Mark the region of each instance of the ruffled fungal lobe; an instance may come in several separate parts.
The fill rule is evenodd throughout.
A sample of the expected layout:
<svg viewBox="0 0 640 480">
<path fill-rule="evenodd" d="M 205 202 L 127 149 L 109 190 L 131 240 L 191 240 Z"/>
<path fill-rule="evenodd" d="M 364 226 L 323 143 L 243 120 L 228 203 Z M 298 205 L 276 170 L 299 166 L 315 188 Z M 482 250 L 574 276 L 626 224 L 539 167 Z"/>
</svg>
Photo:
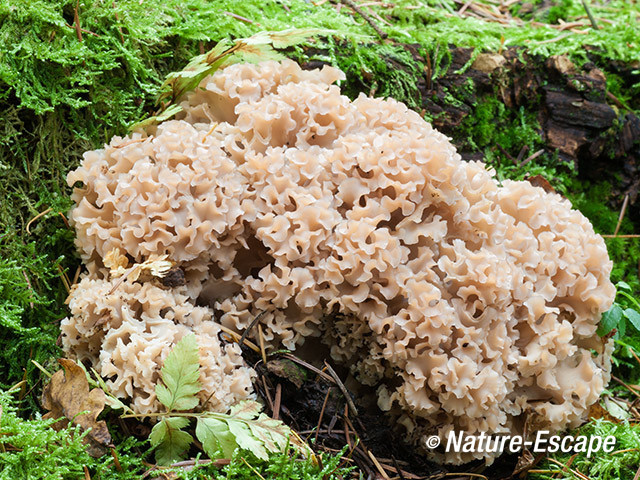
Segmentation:
<svg viewBox="0 0 640 480">
<path fill-rule="evenodd" d="M 83 284 L 106 278 L 102 258 L 115 247 L 139 263 L 153 254 L 166 254 L 185 271 L 186 285 L 174 292 L 154 286 L 165 295 L 180 295 L 180 306 L 203 318 L 197 325 L 221 324 L 242 333 L 258 314 L 267 344 L 297 349 L 310 337 L 322 337 L 335 360 L 346 362 L 357 379 L 378 389 L 380 407 L 393 412 L 418 444 L 425 436 L 461 430 L 469 434 L 519 431 L 526 416 L 536 416 L 539 425 L 558 430 L 578 422 L 609 381 L 609 348 L 595 333 L 600 316 L 612 303 L 615 289 L 608 278 L 612 267 L 603 240 L 567 200 L 524 182 L 498 182 L 480 162 L 463 162 L 447 138 L 400 102 L 364 97 L 351 101 L 331 83 L 344 77 L 334 68 L 306 72 L 290 61 L 231 66 L 202 81 L 198 90 L 186 96 L 181 119 L 162 123 L 155 131 L 112 140 L 104 149 L 86 153 L 82 166 L 69 175 L 69 183 L 82 182 L 83 187 L 75 189 L 72 217 L 78 233 L 77 244 L 91 272 Z M 104 307 L 90 306 L 92 299 L 65 323 L 65 348 L 112 372 L 105 349 L 118 344 L 111 329 L 93 326 Z M 185 313 L 166 320 L 177 329 L 194 329 Z M 489 454 L 450 454 L 437 458 L 458 463 Z M 142 398 L 143 393 L 122 387 L 125 397 Z M 159 322 L 158 313 L 141 318 L 141 324 Z M 80 287 L 72 295 L 72 306 L 80 300 Z"/>
</svg>

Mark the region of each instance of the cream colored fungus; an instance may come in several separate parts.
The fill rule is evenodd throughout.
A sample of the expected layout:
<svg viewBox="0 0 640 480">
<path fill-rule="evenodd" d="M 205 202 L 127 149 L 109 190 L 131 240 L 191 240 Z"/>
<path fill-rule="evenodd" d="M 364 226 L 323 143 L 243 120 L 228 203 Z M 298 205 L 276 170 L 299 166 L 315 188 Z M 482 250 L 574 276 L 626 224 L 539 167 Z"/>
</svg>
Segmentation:
<svg viewBox="0 0 640 480">
<path fill-rule="evenodd" d="M 68 183 L 82 182 L 72 195 L 76 205 L 71 214 L 77 233 L 76 243 L 89 270 L 70 295 L 71 316 L 62 322 L 64 350 L 72 356 L 91 362 L 117 396 L 130 400 L 135 411 L 146 413 L 159 409 L 154 390 L 163 360 L 182 335 L 195 332 L 201 352 L 202 403 L 212 394 L 208 407 L 219 411 L 252 394 L 252 370 L 243 364 L 238 346 L 219 340 L 219 324 L 242 333 L 260 312 L 266 312 L 260 321 L 269 346 L 298 349 L 308 337 L 320 337 L 361 383 L 376 387 L 381 408 L 392 412 L 417 444 L 430 435 L 462 430 L 468 434 L 520 431 L 527 416 L 554 430 L 578 424 L 610 379 L 609 348 L 595 333 L 601 314 L 611 306 L 615 290 L 608 278 L 612 267 L 602 238 L 595 234 L 590 223 L 563 198 L 523 182 L 504 181 L 501 186 L 481 162 L 463 162 L 447 138 L 398 101 L 359 97 L 352 102 L 332 83 L 345 77 L 335 68 L 305 71 L 291 61 L 233 65 L 202 81 L 199 89 L 186 97 L 182 119 L 168 121 L 147 132 L 114 138 L 106 148 L 86 153 L 81 167 L 69 174 Z M 116 283 L 102 259 L 115 248 L 137 263 L 164 253 L 185 272 L 186 286 L 167 288 L 156 280 Z M 438 460 L 458 463 L 492 454 L 430 454 Z"/>
</svg>

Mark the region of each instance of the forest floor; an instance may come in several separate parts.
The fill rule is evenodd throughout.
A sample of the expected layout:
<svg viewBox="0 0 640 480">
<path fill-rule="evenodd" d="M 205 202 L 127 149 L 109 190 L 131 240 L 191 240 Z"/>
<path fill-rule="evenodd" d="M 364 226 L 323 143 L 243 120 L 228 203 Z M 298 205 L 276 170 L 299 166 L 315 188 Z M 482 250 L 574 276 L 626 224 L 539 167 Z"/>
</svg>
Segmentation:
<svg viewBox="0 0 640 480">
<path fill-rule="evenodd" d="M 108 2 L 97 0 L 0 1 L 0 342 L 0 479 L 275 478 L 396 478 L 405 479 L 520 478 L 639 479 L 640 471 L 640 334 L 633 317 L 640 291 L 640 4 L 634 1 L 606 0 L 457 0 L 339 1 L 127 0 Z M 356 419 L 346 415 L 346 400 L 333 380 L 305 371 L 304 381 L 289 372 L 297 357 L 275 356 L 257 371 L 263 380 L 257 389 L 273 414 L 275 395 L 282 418 L 303 437 L 314 438 L 313 449 L 330 454 L 318 463 L 275 454 L 265 463 L 246 453 L 198 467 L 195 460 L 168 470 L 157 470 L 149 451 L 150 425 L 105 414 L 114 443 L 112 454 L 96 459 L 87 454 L 80 438 L 69 430 L 56 431 L 42 417 L 41 395 L 48 373 L 59 369 L 59 322 L 67 315 L 66 296 L 82 269 L 66 216 L 72 204 L 65 176 L 80 163 L 84 151 L 96 148 L 153 113 L 162 81 L 169 72 L 181 70 L 194 55 L 207 51 L 223 38 L 244 38 L 264 30 L 281 30 L 294 27 L 331 30 L 311 43 L 291 47 L 284 52 L 308 68 L 331 63 L 348 75 L 341 87 L 345 94 L 392 97 L 405 103 L 450 137 L 464 158 L 484 161 L 495 169 L 499 179 L 525 179 L 560 193 L 585 215 L 605 238 L 614 266 L 612 281 L 618 285 L 617 313 L 606 318 L 616 344 L 612 382 L 580 432 L 617 436 L 617 451 L 594 458 L 578 455 L 502 457 L 489 468 L 477 463 L 454 468 L 435 465 L 402 443 L 402 439 L 374 410 Z"/>
</svg>

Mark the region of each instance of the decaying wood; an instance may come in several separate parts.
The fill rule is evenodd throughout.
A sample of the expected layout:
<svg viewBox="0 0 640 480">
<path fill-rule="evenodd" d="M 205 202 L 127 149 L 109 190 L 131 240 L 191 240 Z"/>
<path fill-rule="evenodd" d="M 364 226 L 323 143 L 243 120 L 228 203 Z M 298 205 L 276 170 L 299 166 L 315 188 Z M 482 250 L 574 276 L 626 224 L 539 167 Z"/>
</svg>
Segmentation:
<svg viewBox="0 0 640 480">
<path fill-rule="evenodd" d="M 581 177 L 591 180 L 600 181 L 607 180 L 613 184 L 612 198 L 617 199 L 615 208 L 620 208 L 625 195 L 629 195 L 628 213 L 635 221 L 640 218 L 640 120 L 626 105 L 607 90 L 607 80 L 604 73 L 591 62 L 579 68 L 567 56 L 535 57 L 518 48 L 506 48 L 500 53 L 483 53 L 474 57 L 474 49 L 449 47 L 448 55 L 421 56 L 419 45 L 405 45 L 415 62 L 422 64 L 424 75 L 417 82 L 423 112 L 432 119 L 433 126 L 454 139 L 474 116 L 479 101 L 491 96 L 504 103 L 506 109 L 516 111 L 521 108 L 537 113 L 544 150 L 539 154 L 549 158 L 557 155 L 560 160 L 576 167 Z M 640 79 L 630 66 L 614 62 L 606 67 L 632 84 Z M 501 144 L 494 146 L 516 165 L 525 166 L 527 161 L 536 161 L 530 155 L 534 153 L 521 150 L 514 162 L 515 152 L 506 152 Z M 483 160 L 483 154 L 468 151 L 460 151 L 464 159 Z M 466 15 L 472 8 L 473 2 L 459 1 L 460 9 Z M 444 73 L 434 79 L 432 73 L 439 70 Z M 560 30 L 570 28 L 569 24 L 559 25 Z M 440 65 L 435 65 L 433 58 L 441 58 Z M 470 82 L 474 89 L 464 89 Z M 453 92 L 456 102 L 450 101 Z"/>
</svg>

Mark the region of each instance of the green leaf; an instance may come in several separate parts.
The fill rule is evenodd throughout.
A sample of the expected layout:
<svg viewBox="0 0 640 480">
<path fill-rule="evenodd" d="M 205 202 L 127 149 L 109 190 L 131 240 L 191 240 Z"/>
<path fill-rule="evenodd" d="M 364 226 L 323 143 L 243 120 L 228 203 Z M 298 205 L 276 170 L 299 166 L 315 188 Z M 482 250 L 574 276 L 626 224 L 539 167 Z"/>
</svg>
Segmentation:
<svg viewBox="0 0 640 480">
<path fill-rule="evenodd" d="M 616 302 L 608 311 L 603 314 L 599 325 L 596 333 L 600 336 L 603 336 L 607 334 L 617 326 L 621 319 L 623 314 L 622 308 Z"/>
<path fill-rule="evenodd" d="M 255 437 L 263 441 L 268 451 L 273 452 L 278 452 L 283 450 L 288 445 L 291 432 L 288 427 L 278 420 L 273 419 L 263 413 L 254 421 L 247 423 Z"/>
<path fill-rule="evenodd" d="M 246 400 L 238 403 L 230 408 L 229 416 L 242 419 L 252 420 L 256 418 L 260 413 L 262 409 L 262 405 L 255 401 L 250 400 Z"/>
<path fill-rule="evenodd" d="M 155 125 L 165 121 L 176 115 L 178 113 L 184 109 L 179 105 L 171 105 L 162 112 L 155 116 L 150 117 L 134 124 L 129 127 L 130 131 L 134 131 L 140 129 L 144 129 L 152 125 Z"/>
<path fill-rule="evenodd" d="M 632 292 L 632 288 L 627 283 L 623 281 L 619 281 L 616 285 L 616 288 L 620 290 L 625 290 L 629 292 Z"/>
<path fill-rule="evenodd" d="M 620 320 L 617 326 L 617 333 L 615 338 L 620 338 L 624 336 L 626 332 L 626 320 L 624 316 L 620 319 Z"/>
<path fill-rule="evenodd" d="M 190 434 L 181 430 L 188 425 L 189 421 L 186 417 L 166 417 L 154 426 L 149 437 L 152 446 L 156 448 L 155 454 L 157 463 L 161 465 L 168 465 L 184 458 L 184 454 L 188 449 L 193 440 Z"/>
<path fill-rule="evenodd" d="M 196 436 L 201 443 L 206 454 L 213 459 L 219 457 L 220 451 L 224 458 L 231 458 L 238 445 L 226 422 L 216 418 L 211 418 L 199 417 L 197 422 L 196 431 Z"/>
<path fill-rule="evenodd" d="M 614 401 L 608 396 L 606 396 L 603 401 L 604 407 L 610 415 L 620 420 L 624 420 L 629 419 L 631 415 L 628 410 L 625 409 L 624 406 Z"/>
<path fill-rule="evenodd" d="M 272 46 L 277 49 L 287 48 L 301 43 L 309 39 L 314 36 L 321 35 L 329 36 L 337 33 L 333 30 L 314 28 L 299 29 L 293 28 L 280 31 L 266 31 L 260 32 L 244 40 L 247 44 L 252 45 L 267 44 Z"/>
<path fill-rule="evenodd" d="M 248 38 L 243 38 L 232 41 L 224 38 L 208 52 L 194 57 L 182 71 L 168 74 L 162 86 L 158 102 L 168 101 L 175 104 L 188 92 L 194 90 L 202 79 L 220 69 L 237 62 L 257 62 L 285 58 L 274 49 L 286 48 L 308 40 L 312 37 L 321 34 L 330 35 L 338 33 L 331 30 L 312 28 L 305 29 L 290 29 L 279 32 L 269 31 L 260 32 Z M 145 119 L 142 124 L 147 124 Z"/>
<path fill-rule="evenodd" d="M 176 344 L 171 352 L 167 357 L 161 370 L 160 376 L 164 385 L 160 384 L 156 385 L 156 394 L 160 402 L 170 411 L 177 411 L 193 409 L 198 405 L 199 400 L 195 395 L 202 389 L 199 380 L 199 353 L 195 335 L 191 334 L 184 337 Z"/>
<path fill-rule="evenodd" d="M 631 308 L 628 308 L 624 310 L 624 316 L 629 320 L 636 330 L 640 331 L 640 313 L 635 310 Z"/>
<path fill-rule="evenodd" d="M 264 460 L 268 460 L 268 453 L 262 441 L 256 438 L 247 424 L 242 420 L 229 419 L 227 422 L 230 431 L 234 436 L 238 445 L 242 448 L 250 451 L 258 458 Z"/>
</svg>

